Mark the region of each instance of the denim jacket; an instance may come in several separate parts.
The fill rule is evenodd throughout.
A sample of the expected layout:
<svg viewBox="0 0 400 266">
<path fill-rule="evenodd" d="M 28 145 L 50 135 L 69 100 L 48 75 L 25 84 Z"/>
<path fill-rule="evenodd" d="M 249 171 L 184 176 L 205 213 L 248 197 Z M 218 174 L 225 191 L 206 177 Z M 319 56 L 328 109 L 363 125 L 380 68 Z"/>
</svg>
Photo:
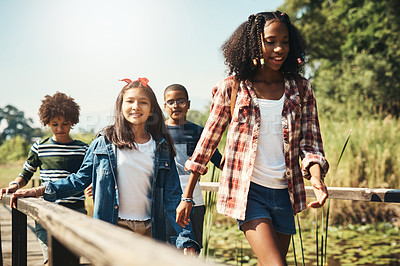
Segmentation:
<svg viewBox="0 0 400 266">
<path fill-rule="evenodd" d="M 80 169 L 77 173 L 69 175 L 67 178 L 51 182 L 45 183 L 45 188 L 44 199 L 53 202 L 57 199 L 71 196 L 83 191 L 91 182 L 93 185 L 93 196 L 94 204 L 93 217 L 116 225 L 118 220 L 119 202 L 117 181 L 117 165 L 115 153 L 115 146 L 111 143 L 103 136 L 99 136 L 91 144 L 86 154 Z M 184 228 L 175 223 L 176 213 L 176 209 L 181 199 L 182 191 L 174 160 L 170 155 L 167 143 L 164 139 L 158 140 L 156 139 L 157 145 L 154 158 L 154 175 L 152 180 L 151 203 L 151 231 L 153 239 L 174 244 L 177 248 L 194 247 L 198 252 L 200 249 L 198 243 L 194 241 L 191 223 Z"/>
</svg>

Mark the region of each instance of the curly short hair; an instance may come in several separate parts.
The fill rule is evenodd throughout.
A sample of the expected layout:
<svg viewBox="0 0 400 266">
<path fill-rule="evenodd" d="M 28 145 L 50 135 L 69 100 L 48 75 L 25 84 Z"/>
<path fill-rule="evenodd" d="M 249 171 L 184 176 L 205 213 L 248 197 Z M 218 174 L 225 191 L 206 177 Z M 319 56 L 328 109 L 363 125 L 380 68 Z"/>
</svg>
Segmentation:
<svg viewBox="0 0 400 266">
<path fill-rule="evenodd" d="M 65 120 L 70 122 L 72 125 L 76 125 L 79 121 L 80 110 L 80 106 L 74 101 L 74 98 L 70 97 L 63 93 L 57 92 L 52 96 L 46 95 L 39 109 L 39 116 L 41 121 L 43 125 L 48 125 L 51 119 L 58 117 L 63 116 Z"/>
<path fill-rule="evenodd" d="M 275 21 L 279 21 L 287 26 L 289 34 L 289 46 L 290 48 L 288 56 L 281 67 L 281 71 L 284 73 L 298 74 L 302 69 L 302 64 L 304 61 L 306 50 L 306 45 L 304 39 L 294 25 L 291 23 L 288 15 L 279 11 L 273 12 L 264 12 L 249 16 L 248 21 L 241 24 L 221 47 L 225 59 L 225 63 L 229 69 L 229 75 L 235 74 L 236 79 L 242 81 L 247 79 L 252 80 L 256 73 L 261 68 L 260 60 L 262 57 L 262 46 L 260 37 L 263 32 L 265 26 Z M 258 62 L 255 66 L 253 63 L 254 59 Z"/>
</svg>

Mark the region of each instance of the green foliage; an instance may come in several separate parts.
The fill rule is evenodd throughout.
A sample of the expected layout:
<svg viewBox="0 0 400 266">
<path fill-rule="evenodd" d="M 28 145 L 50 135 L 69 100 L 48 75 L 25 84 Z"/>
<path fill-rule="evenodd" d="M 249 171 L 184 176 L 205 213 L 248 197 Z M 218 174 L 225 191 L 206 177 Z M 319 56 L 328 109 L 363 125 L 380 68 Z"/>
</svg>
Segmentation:
<svg viewBox="0 0 400 266">
<path fill-rule="evenodd" d="M 88 144 L 88 145 L 96 138 L 96 134 L 94 132 L 90 132 L 84 133 L 80 132 L 80 133 L 73 134 L 70 136 L 74 139 L 79 140 Z"/>
<path fill-rule="evenodd" d="M 26 158 L 28 154 L 30 146 L 30 143 L 24 138 L 20 136 L 15 137 L 7 140 L 3 142 L 3 143 L 0 147 L 0 163 L 13 162 Z"/>
<path fill-rule="evenodd" d="M 286 0 L 282 9 L 288 12 L 308 43 L 308 56 L 309 70 L 312 82 L 318 99 L 320 110 L 327 115 L 336 120 L 345 120 L 367 115 L 375 117 L 390 114 L 400 116 L 400 20 L 398 14 L 400 7 L 400 2 L 395 0 L 376 1 L 372 0 L 324 0 L 308 1 Z"/>
<path fill-rule="evenodd" d="M 378 60 L 372 55 L 368 55 L 364 51 L 354 56 L 354 60 L 343 60 L 340 64 L 333 66 L 329 63 L 325 61 L 321 62 L 321 65 L 316 72 L 317 74 L 313 82 L 314 87 L 317 92 L 320 113 L 335 120 L 352 120 L 362 116 L 370 116 L 375 118 L 390 114 L 389 110 L 396 110 L 398 103 L 396 101 L 388 101 L 388 96 L 389 90 L 384 90 L 376 89 L 383 86 L 382 81 L 389 78 L 388 76 L 391 72 L 390 68 L 382 61 Z M 394 100 L 398 97 L 391 97 Z"/>
<path fill-rule="evenodd" d="M 195 110 L 189 110 L 187 114 L 187 120 L 192 122 L 201 126 L 204 126 L 208 118 L 209 114 L 208 112 L 202 112 Z"/>
</svg>

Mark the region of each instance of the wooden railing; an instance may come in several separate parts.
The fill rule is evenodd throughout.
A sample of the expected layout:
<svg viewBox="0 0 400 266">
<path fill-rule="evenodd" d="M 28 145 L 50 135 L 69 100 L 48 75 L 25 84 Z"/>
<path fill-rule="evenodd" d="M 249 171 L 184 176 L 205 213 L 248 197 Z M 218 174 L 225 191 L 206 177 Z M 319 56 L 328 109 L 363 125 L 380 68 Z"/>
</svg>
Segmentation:
<svg viewBox="0 0 400 266">
<path fill-rule="evenodd" d="M 79 265 L 79 260 L 82 256 L 93 265 L 189 265 L 194 266 L 207 264 L 202 260 L 184 256 L 181 252 L 173 248 L 145 237 L 128 234 L 124 230 L 105 222 L 94 219 L 64 207 L 34 198 L 19 198 L 17 209 L 12 209 L 12 265 L 27 265 L 27 241 L 26 237 L 27 227 L 27 216 L 32 218 L 48 230 L 49 240 L 49 265 Z M 400 189 L 339 188 L 331 186 L 328 190 L 330 199 L 352 200 L 376 202 L 393 202 L 400 203 Z M 218 183 L 212 182 L 201 182 L 200 185 L 203 191 L 218 191 Z M 306 187 L 306 197 L 315 197 L 311 187 Z M 10 195 L 4 195 L 2 203 L 8 205 L 10 201 Z"/>
<path fill-rule="evenodd" d="M 81 257 L 93 265 L 141 265 L 187 265 L 194 266 L 209 265 L 199 258 L 184 256 L 182 252 L 174 248 L 146 237 L 130 234 L 125 230 L 58 205 L 35 198 L 18 198 L 17 209 L 12 208 L 12 266 L 18 266 L 27 265 L 27 215 L 41 224 L 48 231 L 49 265 L 79 265 Z M 2 204 L 9 205 L 11 197 L 10 195 L 3 195 Z"/>
<path fill-rule="evenodd" d="M 395 203 L 400 203 L 400 189 L 379 189 L 363 188 L 341 187 L 329 187 L 328 190 L 329 198 L 334 199 L 348 200 L 363 201 L 378 202 Z M 200 182 L 201 189 L 207 191 L 218 191 L 219 184 L 215 182 Z M 315 197 L 312 187 L 306 185 L 306 197 Z"/>
</svg>

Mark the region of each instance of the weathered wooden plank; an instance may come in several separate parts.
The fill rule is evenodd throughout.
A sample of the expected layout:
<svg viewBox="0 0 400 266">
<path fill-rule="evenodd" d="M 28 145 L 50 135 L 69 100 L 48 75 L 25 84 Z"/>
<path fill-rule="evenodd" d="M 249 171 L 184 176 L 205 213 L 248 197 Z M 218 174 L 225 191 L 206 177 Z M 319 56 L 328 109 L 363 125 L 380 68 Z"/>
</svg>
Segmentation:
<svg viewBox="0 0 400 266">
<path fill-rule="evenodd" d="M 183 255 L 181 251 L 167 245 L 139 235 L 134 235 L 130 232 L 105 222 L 95 219 L 61 206 L 38 199 L 32 198 L 20 198 L 18 201 L 18 210 L 26 214 L 37 221 L 48 230 L 48 232 L 75 254 L 85 258 L 94 265 L 184 265 L 189 265 L 193 266 L 210 265 L 199 258 L 194 258 Z M 10 196 L 6 195 L 1 201 L 4 204 L 9 204 Z"/>
<path fill-rule="evenodd" d="M 363 201 L 395 203 L 400 203 L 400 189 L 379 189 L 363 188 L 341 187 L 328 187 L 329 198 L 333 199 L 350 200 Z M 218 191 L 219 183 L 217 182 L 200 182 L 200 186 L 203 191 Z M 306 197 L 315 197 L 311 186 L 306 186 Z"/>
</svg>

